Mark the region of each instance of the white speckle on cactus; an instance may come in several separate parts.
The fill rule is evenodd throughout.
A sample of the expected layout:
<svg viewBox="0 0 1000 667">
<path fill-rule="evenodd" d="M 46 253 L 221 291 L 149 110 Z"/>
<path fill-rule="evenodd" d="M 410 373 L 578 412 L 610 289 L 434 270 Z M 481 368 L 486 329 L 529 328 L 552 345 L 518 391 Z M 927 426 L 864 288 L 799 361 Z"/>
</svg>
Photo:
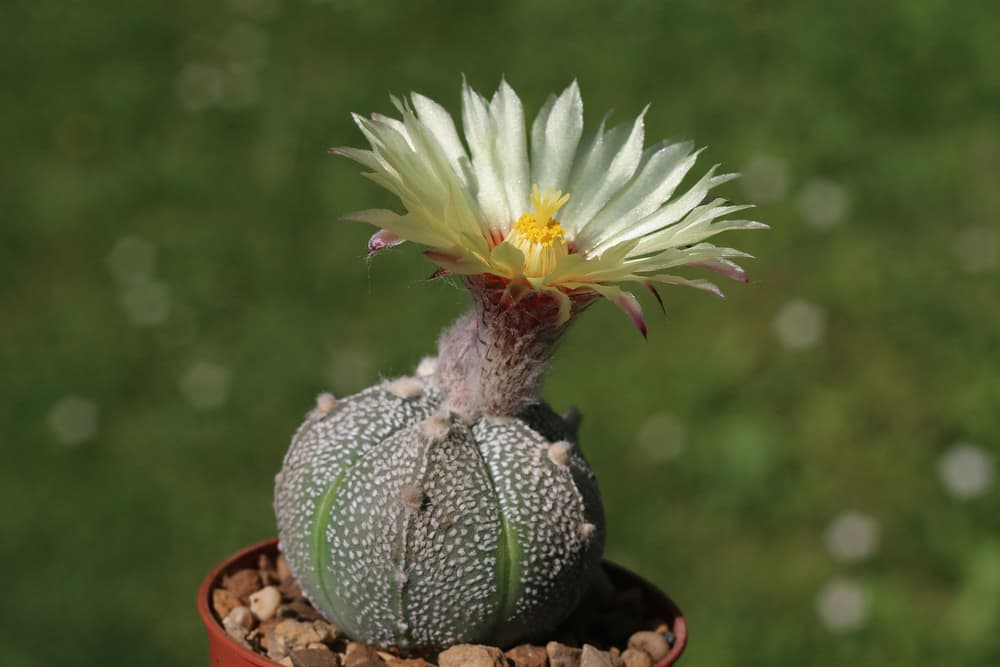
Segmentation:
<svg viewBox="0 0 1000 667">
<path fill-rule="evenodd" d="M 548 447 L 548 458 L 555 464 L 561 467 L 565 467 L 569 465 L 570 459 L 570 453 L 572 449 L 572 445 L 569 441 L 561 440 Z"/>
<path fill-rule="evenodd" d="M 423 422 L 421 429 L 422 433 L 428 440 L 435 441 L 444 439 L 449 434 L 450 426 L 448 419 L 440 414 L 436 414 Z"/>
<path fill-rule="evenodd" d="M 425 500 L 425 495 L 421 487 L 414 485 L 407 485 L 402 488 L 401 497 L 404 506 L 411 511 L 419 511 Z"/>
<path fill-rule="evenodd" d="M 499 426 L 506 425 L 513 423 L 517 419 L 511 416 L 493 415 L 485 415 L 485 419 L 491 424 Z"/>
<path fill-rule="evenodd" d="M 429 356 L 422 359 L 416 369 L 416 374 L 420 377 L 427 378 L 432 376 L 436 373 L 438 364 L 437 358 Z"/>
<path fill-rule="evenodd" d="M 594 535 L 597 529 L 596 525 L 592 523 L 585 522 L 580 524 L 578 530 L 581 538 L 585 540 L 590 540 Z"/>
<path fill-rule="evenodd" d="M 402 377 L 390 382 L 387 386 L 388 390 L 400 398 L 409 399 L 415 398 L 421 396 L 424 392 L 424 385 L 417 379 L 410 377 Z"/>
<path fill-rule="evenodd" d="M 318 416 L 326 416 L 333 410 L 337 402 L 333 394 L 328 392 L 320 393 L 316 398 L 316 404 L 315 411 Z"/>
</svg>

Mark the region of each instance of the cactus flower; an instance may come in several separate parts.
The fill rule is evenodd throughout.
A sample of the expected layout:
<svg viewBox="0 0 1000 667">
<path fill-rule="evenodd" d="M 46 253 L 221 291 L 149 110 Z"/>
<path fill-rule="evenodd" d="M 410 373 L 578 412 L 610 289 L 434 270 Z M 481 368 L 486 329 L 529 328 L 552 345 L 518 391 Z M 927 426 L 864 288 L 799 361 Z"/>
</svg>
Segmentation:
<svg viewBox="0 0 1000 667">
<path fill-rule="evenodd" d="M 677 276 L 669 272 L 683 266 L 702 267 L 745 281 L 745 273 L 732 259 L 750 257 L 745 253 L 705 241 L 725 230 L 767 228 L 760 221 L 719 218 L 751 207 L 705 197 L 712 188 L 737 176 L 716 173 L 717 164 L 680 195 L 677 190 L 701 153 L 689 142 L 662 142 L 644 148 L 644 111 L 632 123 L 607 130 L 604 121 L 585 138 L 583 134 L 583 103 L 576 81 L 544 104 L 527 133 L 522 103 L 505 80 L 489 101 L 462 83 L 462 120 L 468 152 L 449 113 L 437 103 L 415 92 L 409 99 L 391 98 L 402 118 L 353 116 L 372 149 L 336 148 L 332 152 L 352 159 L 370 169 L 365 175 L 400 198 L 406 212 L 402 214 L 384 209 L 364 210 L 344 217 L 380 227 L 368 245 L 372 252 L 407 241 L 429 246 L 424 254 L 447 274 L 499 276 L 508 281 L 506 290 L 516 298 L 528 291 L 542 292 L 557 300 L 559 323 L 571 316 L 571 294 L 590 290 L 622 307 L 645 336 L 645 324 L 637 298 L 620 287 L 620 283 L 640 283 L 656 293 L 655 284 L 684 285 L 723 295 L 713 282 Z"/>
</svg>

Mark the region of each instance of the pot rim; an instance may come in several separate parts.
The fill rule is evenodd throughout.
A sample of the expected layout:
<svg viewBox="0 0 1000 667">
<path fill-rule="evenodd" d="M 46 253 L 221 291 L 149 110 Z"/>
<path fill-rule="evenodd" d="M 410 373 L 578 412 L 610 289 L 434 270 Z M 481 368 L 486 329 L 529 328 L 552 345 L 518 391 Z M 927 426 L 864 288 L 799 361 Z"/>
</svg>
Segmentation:
<svg viewBox="0 0 1000 667">
<path fill-rule="evenodd" d="M 215 566 L 202 581 L 198 589 L 197 607 L 200 618 L 210 636 L 223 641 L 229 650 L 236 654 L 248 664 L 257 667 L 281 667 L 281 665 L 258 653 L 239 644 L 226 633 L 211 607 L 212 591 L 221 581 L 224 574 L 232 568 L 233 564 L 256 553 L 277 550 L 277 538 L 270 538 L 248 546 L 228 556 Z M 678 660 L 686 648 L 688 640 L 688 630 L 683 613 L 673 600 L 657 587 L 644 578 L 617 564 L 604 560 L 601 565 L 618 579 L 629 579 L 635 584 L 642 588 L 644 596 L 655 599 L 658 605 L 669 610 L 673 616 L 671 630 L 675 638 L 674 644 L 666 656 L 654 665 L 654 667 L 668 667 Z"/>
</svg>

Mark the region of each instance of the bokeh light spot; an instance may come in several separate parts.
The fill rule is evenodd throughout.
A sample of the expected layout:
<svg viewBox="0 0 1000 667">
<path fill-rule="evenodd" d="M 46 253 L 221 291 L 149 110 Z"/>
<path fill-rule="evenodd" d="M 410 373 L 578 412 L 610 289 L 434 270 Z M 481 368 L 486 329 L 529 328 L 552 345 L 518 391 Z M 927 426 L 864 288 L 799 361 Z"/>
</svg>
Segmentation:
<svg viewBox="0 0 1000 667">
<path fill-rule="evenodd" d="M 787 347 L 793 349 L 801 349 L 813 347 L 821 341 L 824 335 L 826 327 L 826 315 L 822 308 L 808 301 L 799 299 L 793 299 L 784 304 L 776 314 L 772 323 L 774 332 L 782 343 Z"/>
<path fill-rule="evenodd" d="M 938 463 L 938 475 L 949 494 L 960 500 L 972 499 L 983 495 L 992 487 L 995 475 L 995 465 L 992 456 L 981 447 L 968 443 L 957 443 L 943 454 Z"/>
<path fill-rule="evenodd" d="M 199 361 L 192 365 L 183 375 L 180 382 L 181 392 L 193 407 L 200 409 L 208 409 L 220 407 L 225 404 L 229 397 L 230 391 L 230 372 L 225 367 L 211 362 Z"/>
<path fill-rule="evenodd" d="M 761 153 L 752 157 L 745 165 L 742 172 L 741 184 L 750 201 L 759 204 L 768 203 L 782 200 L 787 196 L 788 186 L 788 169 L 785 162 L 771 155 Z"/>
<path fill-rule="evenodd" d="M 92 439 L 97 434 L 99 413 L 98 407 L 93 401 L 77 396 L 66 396 L 57 401 L 49 411 L 47 419 L 49 426 L 61 444 L 69 446 L 82 444 Z"/>
<path fill-rule="evenodd" d="M 871 516 L 860 512 L 852 511 L 845 511 L 833 519 L 824 534 L 824 542 L 830 554 L 840 561 L 849 562 L 861 561 L 875 553 L 878 549 L 880 533 L 878 522 Z"/>
<path fill-rule="evenodd" d="M 848 211 L 849 205 L 849 197 L 846 190 L 840 185 L 830 180 L 822 178 L 815 178 L 806 184 L 797 197 L 797 207 L 799 212 L 808 224 L 817 228 L 829 228 L 843 221 Z"/>
<path fill-rule="evenodd" d="M 866 592 L 860 584 L 851 579 L 838 577 L 827 582 L 821 589 L 816 598 L 816 611 L 823 625 L 833 633 L 842 633 L 857 629 L 867 620 L 868 612 L 868 597 Z"/>
</svg>

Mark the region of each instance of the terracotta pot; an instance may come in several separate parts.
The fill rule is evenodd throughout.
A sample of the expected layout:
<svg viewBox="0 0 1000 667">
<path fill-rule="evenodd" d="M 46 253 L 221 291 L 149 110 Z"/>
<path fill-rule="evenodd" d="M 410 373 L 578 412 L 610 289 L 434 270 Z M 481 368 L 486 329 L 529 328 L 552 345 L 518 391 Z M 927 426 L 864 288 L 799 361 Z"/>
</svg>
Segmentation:
<svg viewBox="0 0 1000 667">
<path fill-rule="evenodd" d="M 219 586 L 224 575 L 245 568 L 256 568 L 260 554 L 266 554 L 274 558 L 277 554 L 277 539 L 270 539 L 244 549 L 232 555 L 211 571 L 201 584 L 198 594 L 197 605 L 200 617 L 207 630 L 210 667 L 281 667 L 277 663 L 240 645 L 228 636 L 211 609 L 212 590 Z M 675 663 L 684 651 L 687 641 L 686 623 L 681 611 L 668 596 L 637 575 L 615 564 L 604 562 L 604 568 L 611 580 L 623 588 L 632 587 L 640 589 L 650 609 L 667 620 L 675 637 L 675 642 L 670 652 L 654 667 L 666 667 Z"/>
</svg>

